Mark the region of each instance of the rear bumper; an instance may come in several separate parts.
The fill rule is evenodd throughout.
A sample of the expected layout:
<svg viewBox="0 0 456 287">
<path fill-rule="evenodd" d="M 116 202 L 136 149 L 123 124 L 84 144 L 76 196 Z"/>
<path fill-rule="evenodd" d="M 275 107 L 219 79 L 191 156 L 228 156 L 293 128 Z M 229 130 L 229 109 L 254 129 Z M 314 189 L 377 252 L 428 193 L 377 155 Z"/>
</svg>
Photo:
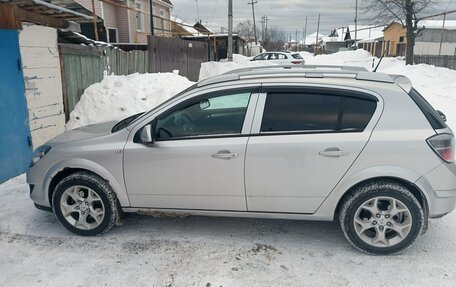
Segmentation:
<svg viewBox="0 0 456 287">
<path fill-rule="evenodd" d="M 419 187 L 426 197 L 429 208 L 429 218 L 435 218 L 440 217 L 454 210 L 456 206 L 456 165 L 444 163 L 439 166 L 418 180 L 415 184 Z"/>
</svg>

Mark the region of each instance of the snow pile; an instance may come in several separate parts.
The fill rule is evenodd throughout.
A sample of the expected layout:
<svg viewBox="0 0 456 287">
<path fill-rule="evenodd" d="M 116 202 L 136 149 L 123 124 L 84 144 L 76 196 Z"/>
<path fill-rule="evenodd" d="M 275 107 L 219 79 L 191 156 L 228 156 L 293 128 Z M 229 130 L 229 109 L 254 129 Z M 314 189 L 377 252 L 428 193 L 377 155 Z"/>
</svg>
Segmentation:
<svg viewBox="0 0 456 287">
<path fill-rule="evenodd" d="M 371 54 L 364 50 L 360 49 L 355 51 L 348 51 L 338 52 L 333 54 L 323 55 L 318 55 L 314 57 L 306 57 L 306 65 L 339 65 L 356 66 L 360 66 L 370 68 L 372 63 L 373 58 Z"/>
<path fill-rule="evenodd" d="M 226 59 L 223 59 L 219 62 L 208 62 L 202 63 L 199 76 L 200 81 L 208 78 L 223 74 L 229 71 L 249 67 L 262 66 L 266 66 L 276 64 L 269 61 L 250 61 L 251 58 L 236 54 L 233 54 L 233 62 L 227 62 Z"/>
<path fill-rule="evenodd" d="M 239 54 L 233 54 L 233 62 L 237 62 L 235 63 L 242 62 L 246 62 L 250 61 L 253 57 L 250 57 Z M 225 58 L 220 60 L 221 63 L 227 63 L 228 61 L 229 60 Z"/>
<path fill-rule="evenodd" d="M 92 85 L 87 88 L 75 108 L 70 115 L 70 119 L 66 126 L 67 130 L 87 125 L 113 120 L 118 120 L 140 112 L 147 111 L 193 84 L 195 84 L 186 78 L 173 73 L 136 74 L 125 76 L 114 76 L 116 75 L 105 76 L 101 82 Z"/>
<path fill-rule="evenodd" d="M 378 71 L 390 74 L 398 74 L 407 76 L 411 81 L 414 88 L 420 92 L 430 103 L 434 108 L 443 112 L 447 118 L 447 123 L 455 132 L 456 128 L 456 71 L 448 69 L 424 64 L 414 65 L 405 65 L 403 61 L 397 61 L 400 62 L 396 64 L 390 60 L 383 63 L 384 59 L 380 65 Z"/>
</svg>

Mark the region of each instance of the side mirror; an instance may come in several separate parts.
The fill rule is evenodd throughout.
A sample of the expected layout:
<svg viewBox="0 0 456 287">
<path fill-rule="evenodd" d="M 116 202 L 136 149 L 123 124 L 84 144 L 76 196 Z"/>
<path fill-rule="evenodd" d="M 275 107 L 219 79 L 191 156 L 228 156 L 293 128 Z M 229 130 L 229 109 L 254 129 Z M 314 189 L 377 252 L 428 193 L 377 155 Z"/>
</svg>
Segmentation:
<svg viewBox="0 0 456 287">
<path fill-rule="evenodd" d="M 443 120 L 445 123 L 447 120 L 446 115 L 442 112 L 438 110 L 436 110 L 436 111 Z"/>
<path fill-rule="evenodd" d="M 200 104 L 200 109 L 203 110 L 204 110 L 210 107 L 210 103 L 209 100 L 205 99 L 205 100 L 200 101 L 199 106 Z"/>
<path fill-rule="evenodd" d="M 148 124 L 142 128 L 139 135 L 140 141 L 141 143 L 146 144 L 152 144 L 155 142 L 153 125 L 152 124 Z"/>
</svg>

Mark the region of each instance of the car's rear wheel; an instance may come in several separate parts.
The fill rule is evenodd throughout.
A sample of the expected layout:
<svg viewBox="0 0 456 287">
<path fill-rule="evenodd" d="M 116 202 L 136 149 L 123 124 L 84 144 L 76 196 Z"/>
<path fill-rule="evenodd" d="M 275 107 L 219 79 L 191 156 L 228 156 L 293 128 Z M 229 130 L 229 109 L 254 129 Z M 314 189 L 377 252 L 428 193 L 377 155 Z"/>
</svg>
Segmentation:
<svg viewBox="0 0 456 287">
<path fill-rule="evenodd" d="M 340 213 L 340 223 L 346 238 L 357 249 L 370 254 L 385 255 L 398 253 L 404 250 L 412 244 L 421 232 L 425 221 L 422 207 L 412 193 L 406 188 L 398 183 L 387 181 L 382 181 L 378 182 L 373 182 L 356 188 L 343 204 Z"/>
<path fill-rule="evenodd" d="M 108 183 L 101 178 L 93 174 L 86 172 L 77 172 L 63 179 L 56 187 L 52 199 L 54 211 L 59 221 L 70 231 L 76 234 L 84 236 L 89 236 L 99 234 L 107 231 L 113 227 L 115 223 L 118 205 L 115 195 Z"/>
</svg>

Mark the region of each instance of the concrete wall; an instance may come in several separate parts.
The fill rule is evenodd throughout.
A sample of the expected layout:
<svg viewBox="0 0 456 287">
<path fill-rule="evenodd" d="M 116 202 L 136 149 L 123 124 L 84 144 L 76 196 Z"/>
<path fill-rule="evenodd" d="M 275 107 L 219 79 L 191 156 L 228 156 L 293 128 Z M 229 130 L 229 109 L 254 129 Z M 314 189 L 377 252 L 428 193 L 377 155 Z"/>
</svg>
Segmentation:
<svg viewBox="0 0 456 287">
<path fill-rule="evenodd" d="M 57 33 L 56 29 L 37 25 L 28 25 L 24 23 L 23 29 L 19 34 L 19 41 L 23 72 L 24 77 L 25 91 L 29 117 L 29 124 L 31 132 L 33 147 L 35 148 L 50 139 L 64 131 L 65 119 L 63 107 L 62 86 L 59 55 L 57 44 Z"/>
</svg>

